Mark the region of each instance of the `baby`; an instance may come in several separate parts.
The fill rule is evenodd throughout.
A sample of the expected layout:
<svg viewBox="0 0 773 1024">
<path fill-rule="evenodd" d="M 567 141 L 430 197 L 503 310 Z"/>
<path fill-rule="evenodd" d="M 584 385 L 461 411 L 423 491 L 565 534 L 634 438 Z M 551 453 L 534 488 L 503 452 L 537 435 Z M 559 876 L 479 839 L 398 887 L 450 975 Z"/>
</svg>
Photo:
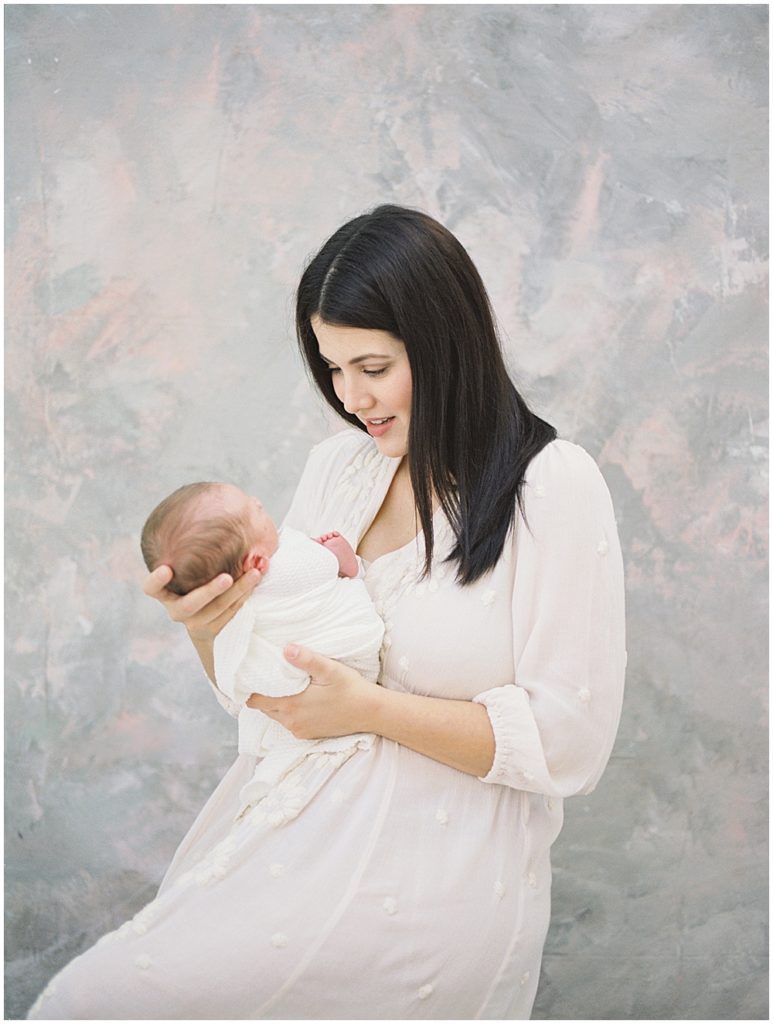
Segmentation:
<svg viewBox="0 0 773 1024">
<path fill-rule="evenodd" d="M 217 689 L 242 706 L 239 712 L 239 752 L 261 757 L 250 782 L 241 789 L 242 815 L 310 754 L 343 754 L 371 746 L 374 736 L 362 734 L 302 741 L 269 716 L 244 704 L 252 693 L 281 697 L 301 692 L 309 683 L 309 676 L 285 660 L 281 649 L 292 641 L 350 665 L 375 684 L 379 674 L 379 656 L 384 627 L 358 574 L 357 557 L 346 539 L 334 531 L 313 539 L 287 526 L 278 530 L 258 499 L 227 483 L 194 483 L 179 488 L 156 506 L 143 527 L 141 546 L 146 565 L 151 571 L 163 563 L 172 567 L 174 575 L 166 589 L 182 595 L 226 571 L 235 579 L 254 566 L 266 575 L 244 604 L 217 636 L 213 647 Z"/>
</svg>

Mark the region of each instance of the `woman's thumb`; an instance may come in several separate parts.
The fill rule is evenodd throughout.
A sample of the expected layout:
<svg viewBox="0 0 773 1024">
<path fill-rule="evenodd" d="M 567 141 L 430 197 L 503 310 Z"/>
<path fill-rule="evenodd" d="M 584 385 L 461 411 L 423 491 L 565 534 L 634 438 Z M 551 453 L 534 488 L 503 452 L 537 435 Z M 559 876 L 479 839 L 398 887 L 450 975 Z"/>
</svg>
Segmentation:
<svg viewBox="0 0 773 1024">
<path fill-rule="evenodd" d="M 283 653 L 286 659 L 294 665 L 310 672 L 315 659 L 312 653 L 306 649 L 296 644 L 289 644 L 285 646 Z"/>
<path fill-rule="evenodd" d="M 298 644 L 288 644 L 284 649 L 284 656 L 291 664 L 302 670 L 309 676 L 318 682 L 326 681 L 330 676 L 330 671 L 337 664 L 328 658 Z"/>
</svg>

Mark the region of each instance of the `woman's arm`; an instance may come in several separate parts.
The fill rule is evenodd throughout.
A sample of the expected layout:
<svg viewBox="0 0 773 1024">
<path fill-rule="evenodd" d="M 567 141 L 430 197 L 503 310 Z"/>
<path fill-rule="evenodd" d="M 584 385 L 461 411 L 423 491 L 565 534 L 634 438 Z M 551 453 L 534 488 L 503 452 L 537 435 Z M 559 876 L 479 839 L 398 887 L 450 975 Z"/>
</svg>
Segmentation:
<svg viewBox="0 0 773 1024">
<path fill-rule="evenodd" d="M 485 708 L 470 701 L 445 699 L 392 691 L 368 682 L 357 672 L 343 664 L 296 645 L 284 648 L 287 659 L 311 676 L 311 684 L 303 692 L 293 696 L 278 698 L 255 694 L 247 701 L 248 705 L 263 711 L 286 727 L 298 738 L 311 739 L 363 732 L 376 733 L 459 770 L 479 777 L 487 774 L 494 761 L 494 734 Z"/>
<path fill-rule="evenodd" d="M 487 775 L 493 764 L 495 748 L 494 735 L 486 709 L 482 705 L 463 700 L 455 700 L 424 696 L 374 687 L 375 695 L 368 726 L 362 730 L 377 733 L 442 763 L 478 777 Z"/>
<path fill-rule="evenodd" d="M 204 669 L 210 680 L 215 683 L 213 648 L 215 637 L 240 608 L 263 576 L 257 569 L 251 569 L 235 582 L 229 574 L 222 574 L 213 580 L 183 596 L 177 596 L 165 589 L 174 574 L 170 567 L 162 564 L 149 574 L 143 586 L 144 592 L 162 603 L 172 621 L 181 622 L 186 628 Z"/>
<path fill-rule="evenodd" d="M 519 520 L 512 560 L 515 568 L 512 606 L 513 684 L 486 689 L 472 699 L 488 711 L 496 742 L 494 765 L 482 781 L 560 798 L 591 792 L 602 775 L 611 752 L 620 717 L 625 677 L 625 604 L 623 564 L 613 506 L 607 485 L 596 463 L 581 447 L 565 441 L 556 441 L 538 454 L 527 469 L 526 514 L 529 529 Z"/>
</svg>

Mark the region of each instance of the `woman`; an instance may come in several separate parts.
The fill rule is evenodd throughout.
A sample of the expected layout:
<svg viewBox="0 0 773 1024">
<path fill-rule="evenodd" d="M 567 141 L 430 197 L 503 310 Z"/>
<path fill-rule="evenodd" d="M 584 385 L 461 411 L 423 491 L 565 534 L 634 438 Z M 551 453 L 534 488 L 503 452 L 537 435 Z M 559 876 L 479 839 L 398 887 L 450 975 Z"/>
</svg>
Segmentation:
<svg viewBox="0 0 773 1024">
<path fill-rule="evenodd" d="M 620 713 L 625 660 L 622 563 L 610 495 L 594 461 L 529 410 L 507 377 L 484 287 L 466 252 L 448 231 L 420 212 L 385 205 L 346 224 L 327 242 L 302 275 L 297 298 L 297 328 L 304 358 L 325 400 L 352 426 L 313 448 L 285 523 L 313 535 L 335 526 L 363 559 L 366 584 L 386 624 L 381 687 L 370 686 L 356 672 L 304 649 L 289 647 L 285 656 L 311 673 L 312 685 L 294 698 L 251 697 L 250 703 L 305 738 L 371 731 L 380 737 L 372 749 L 353 755 L 313 797 L 287 783 L 235 825 L 239 789 L 252 773 L 254 759 L 238 757 L 181 845 L 154 902 L 59 974 L 31 1015 L 52 1018 L 528 1018 L 532 1006 L 549 915 L 550 847 L 562 825 L 562 798 L 593 789 L 608 759 Z M 180 599 L 164 591 L 172 570 L 161 566 L 145 585 L 187 629 L 213 684 L 212 640 L 259 582 L 258 575 L 223 577 Z"/>
</svg>

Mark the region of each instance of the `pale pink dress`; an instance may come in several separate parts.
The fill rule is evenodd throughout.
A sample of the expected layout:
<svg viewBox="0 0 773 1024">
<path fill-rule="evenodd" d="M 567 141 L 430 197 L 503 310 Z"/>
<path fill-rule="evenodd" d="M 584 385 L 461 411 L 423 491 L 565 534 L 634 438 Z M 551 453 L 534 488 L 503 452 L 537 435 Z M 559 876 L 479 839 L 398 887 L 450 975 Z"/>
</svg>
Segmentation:
<svg viewBox="0 0 773 1024">
<path fill-rule="evenodd" d="M 464 588 L 455 584 L 453 567 L 441 564 L 452 538 L 442 512 L 435 515 L 436 553 L 430 578 L 419 582 L 423 538 L 370 563 L 365 582 L 385 622 L 382 683 L 388 688 L 485 704 L 496 739 L 495 762 L 484 780 L 455 770 L 383 738 L 349 757 L 330 778 L 304 777 L 303 793 L 289 779 L 237 824 L 239 790 L 253 773 L 254 757 L 239 756 L 179 847 L 156 899 L 125 925 L 105 937 L 56 976 L 30 1015 L 40 1018 L 171 1019 L 524 1019 L 530 1016 L 550 909 L 550 847 L 562 827 L 562 798 L 592 790 L 606 765 L 619 721 L 625 666 L 623 570 L 613 509 L 605 482 L 593 459 L 579 446 L 557 439 L 535 457 L 526 472 L 525 505 L 531 533 L 520 518 L 496 567 L 479 582 Z M 336 528 L 356 547 L 379 508 L 399 462 L 381 456 L 368 436 L 349 428 L 313 448 L 286 523 L 312 536 Z"/>
</svg>

